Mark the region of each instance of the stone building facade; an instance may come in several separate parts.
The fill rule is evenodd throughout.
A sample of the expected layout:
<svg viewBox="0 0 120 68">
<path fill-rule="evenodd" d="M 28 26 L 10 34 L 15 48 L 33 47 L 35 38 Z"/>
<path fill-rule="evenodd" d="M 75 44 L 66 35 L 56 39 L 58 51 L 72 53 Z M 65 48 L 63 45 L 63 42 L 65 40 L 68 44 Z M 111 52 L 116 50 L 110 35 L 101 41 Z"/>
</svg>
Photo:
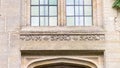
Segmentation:
<svg viewBox="0 0 120 68">
<path fill-rule="evenodd" d="M 93 4 L 93 11 L 94 15 L 93 16 L 93 20 L 95 25 L 91 27 L 34 27 L 30 26 L 30 0 L 0 0 L 0 68 L 119 68 L 120 66 L 120 31 L 120 13 L 119 9 L 116 9 L 112 8 L 112 5 L 115 0 L 92 0 Z M 63 5 L 64 3 L 65 2 L 60 3 Z M 61 23 L 64 19 L 63 15 L 63 20 L 61 20 Z M 63 9 L 62 9 L 60 10 L 65 10 Z"/>
</svg>

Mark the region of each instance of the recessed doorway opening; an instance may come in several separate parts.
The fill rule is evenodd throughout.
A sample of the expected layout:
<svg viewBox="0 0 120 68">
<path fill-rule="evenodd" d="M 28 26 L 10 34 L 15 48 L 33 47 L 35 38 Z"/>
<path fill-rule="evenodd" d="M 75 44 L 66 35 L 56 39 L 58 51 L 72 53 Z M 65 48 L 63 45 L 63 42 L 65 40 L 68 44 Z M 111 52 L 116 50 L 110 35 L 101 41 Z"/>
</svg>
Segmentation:
<svg viewBox="0 0 120 68">
<path fill-rule="evenodd" d="M 91 68 L 91 67 L 83 65 L 72 64 L 64 63 L 59 63 L 55 64 L 52 64 L 40 66 L 33 67 L 36 68 Z"/>
</svg>

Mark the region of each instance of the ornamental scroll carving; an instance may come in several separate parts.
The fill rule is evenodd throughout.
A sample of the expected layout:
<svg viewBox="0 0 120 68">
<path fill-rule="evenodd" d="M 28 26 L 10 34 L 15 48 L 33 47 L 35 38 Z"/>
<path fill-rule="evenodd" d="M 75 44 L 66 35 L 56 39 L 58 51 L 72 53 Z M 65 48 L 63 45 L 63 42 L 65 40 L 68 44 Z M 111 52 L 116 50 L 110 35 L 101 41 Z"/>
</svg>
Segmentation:
<svg viewBox="0 0 120 68">
<path fill-rule="evenodd" d="M 100 41 L 105 40 L 105 35 L 103 34 L 50 34 L 46 35 L 40 34 L 20 34 L 20 39 L 23 41 Z"/>
</svg>

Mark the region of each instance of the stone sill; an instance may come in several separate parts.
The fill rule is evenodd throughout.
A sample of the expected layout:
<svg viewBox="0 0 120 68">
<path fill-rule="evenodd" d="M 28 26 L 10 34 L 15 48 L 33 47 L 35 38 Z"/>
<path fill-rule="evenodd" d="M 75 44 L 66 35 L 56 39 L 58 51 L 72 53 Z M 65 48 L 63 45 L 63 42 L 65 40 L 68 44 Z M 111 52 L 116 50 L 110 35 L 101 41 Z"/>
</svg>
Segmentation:
<svg viewBox="0 0 120 68">
<path fill-rule="evenodd" d="M 28 34 L 26 33 L 31 34 L 104 34 L 105 32 L 105 30 L 103 28 L 99 27 L 88 27 L 90 26 L 86 27 L 74 27 L 70 26 L 72 27 L 22 27 L 21 32 L 19 33 L 24 34 Z"/>
</svg>

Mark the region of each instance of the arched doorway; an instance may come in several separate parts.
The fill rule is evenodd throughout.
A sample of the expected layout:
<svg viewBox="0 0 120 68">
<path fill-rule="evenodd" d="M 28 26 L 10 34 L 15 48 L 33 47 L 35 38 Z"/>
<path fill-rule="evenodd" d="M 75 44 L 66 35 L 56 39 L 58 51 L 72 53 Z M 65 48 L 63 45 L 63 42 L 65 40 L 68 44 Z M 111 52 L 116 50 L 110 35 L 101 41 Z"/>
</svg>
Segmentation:
<svg viewBox="0 0 120 68">
<path fill-rule="evenodd" d="M 53 58 L 51 59 L 39 60 L 39 59 L 34 61 L 27 65 L 28 66 L 24 68 L 98 68 L 96 64 L 88 60 L 80 59 L 66 58 Z"/>
<path fill-rule="evenodd" d="M 36 68 L 92 68 L 87 66 L 81 65 L 72 64 L 64 63 L 59 63 L 55 64 L 52 64 L 40 66 L 33 67 Z"/>
</svg>

